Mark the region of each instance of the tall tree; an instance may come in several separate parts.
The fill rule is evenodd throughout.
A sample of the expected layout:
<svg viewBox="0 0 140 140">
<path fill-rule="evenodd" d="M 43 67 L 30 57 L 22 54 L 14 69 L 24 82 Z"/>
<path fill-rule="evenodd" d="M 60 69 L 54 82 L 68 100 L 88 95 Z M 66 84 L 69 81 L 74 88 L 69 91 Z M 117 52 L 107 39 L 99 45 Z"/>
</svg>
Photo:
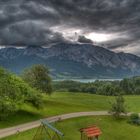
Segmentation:
<svg viewBox="0 0 140 140">
<path fill-rule="evenodd" d="M 37 89 L 38 90 L 39 90 L 46 93 L 46 94 L 50 94 L 52 93 L 52 89 L 51 78 L 49 75 L 49 71 L 47 67 L 43 65 L 38 64 L 40 65 L 35 65 L 30 68 L 26 69 L 23 74 L 23 78 L 28 84 L 29 82 L 29 85 Z"/>
</svg>

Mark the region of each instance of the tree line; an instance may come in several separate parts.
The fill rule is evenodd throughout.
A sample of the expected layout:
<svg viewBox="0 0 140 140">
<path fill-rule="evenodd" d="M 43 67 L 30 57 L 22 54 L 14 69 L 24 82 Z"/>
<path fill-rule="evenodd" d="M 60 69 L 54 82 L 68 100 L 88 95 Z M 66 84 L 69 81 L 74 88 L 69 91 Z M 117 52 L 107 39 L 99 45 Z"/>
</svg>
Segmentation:
<svg viewBox="0 0 140 140">
<path fill-rule="evenodd" d="M 134 77 L 130 78 L 126 78 L 120 81 L 102 81 L 96 80 L 95 82 L 89 83 L 83 83 L 75 81 L 68 81 L 70 80 L 55 82 L 53 84 L 54 90 L 59 91 L 79 92 L 95 94 L 111 96 L 117 96 L 118 94 L 125 95 L 140 95 L 140 77 Z"/>
</svg>

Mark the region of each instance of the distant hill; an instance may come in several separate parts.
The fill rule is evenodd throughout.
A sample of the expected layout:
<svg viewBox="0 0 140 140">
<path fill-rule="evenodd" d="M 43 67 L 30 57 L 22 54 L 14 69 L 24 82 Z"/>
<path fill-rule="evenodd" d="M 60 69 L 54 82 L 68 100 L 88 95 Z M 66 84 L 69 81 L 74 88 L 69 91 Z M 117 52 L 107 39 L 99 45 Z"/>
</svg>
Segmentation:
<svg viewBox="0 0 140 140">
<path fill-rule="evenodd" d="M 48 66 L 50 68 L 52 76 L 56 78 L 111 78 L 121 78 L 131 76 L 140 75 L 140 57 L 137 56 L 132 54 L 124 53 L 117 53 L 113 52 L 101 47 L 93 45 L 87 44 L 75 44 L 59 43 L 49 48 L 45 48 L 39 47 L 29 46 L 23 49 L 19 49 L 10 47 L 0 49 L 0 65 L 16 73 L 19 73 L 24 69 L 34 64 L 44 64 Z"/>
</svg>

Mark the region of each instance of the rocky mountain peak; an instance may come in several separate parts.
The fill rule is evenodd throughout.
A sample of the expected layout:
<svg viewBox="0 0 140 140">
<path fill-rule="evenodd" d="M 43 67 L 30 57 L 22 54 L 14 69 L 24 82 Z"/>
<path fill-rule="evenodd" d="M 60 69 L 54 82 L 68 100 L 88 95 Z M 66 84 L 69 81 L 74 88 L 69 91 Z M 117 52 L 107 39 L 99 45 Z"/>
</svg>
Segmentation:
<svg viewBox="0 0 140 140">
<path fill-rule="evenodd" d="M 139 75 L 140 73 L 140 57 L 137 56 L 132 54 L 124 53 L 116 53 L 101 47 L 95 45 L 87 44 L 81 44 L 59 43 L 59 44 L 52 45 L 54 46 L 48 48 L 44 48 L 39 46 L 29 46 L 23 49 L 12 48 L 12 47 L 8 48 L 4 48 L 0 50 L 0 65 L 5 66 L 12 70 L 18 72 L 16 71 L 20 72 L 21 69 L 34 64 L 38 63 L 42 63 L 48 65 L 53 72 L 53 75 L 79 76 L 94 77 L 105 77 L 110 76 L 108 77 L 120 76 L 118 77 L 124 76 Z M 22 66 L 24 63 L 24 67 Z M 18 67 L 19 65 L 20 69 Z"/>
</svg>

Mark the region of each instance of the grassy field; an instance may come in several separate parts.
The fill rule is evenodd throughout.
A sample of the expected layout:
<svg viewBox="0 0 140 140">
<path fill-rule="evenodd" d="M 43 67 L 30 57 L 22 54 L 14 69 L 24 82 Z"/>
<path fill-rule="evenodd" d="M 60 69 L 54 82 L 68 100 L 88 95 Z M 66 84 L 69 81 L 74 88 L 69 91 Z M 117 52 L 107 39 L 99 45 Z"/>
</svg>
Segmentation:
<svg viewBox="0 0 140 140">
<path fill-rule="evenodd" d="M 109 107 L 109 102 L 110 98 L 108 97 L 93 95 L 89 94 L 77 93 L 55 93 L 51 96 L 46 96 L 44 97 L 45 103 L 44 107 L 38 110 L 35 108 L 31 106 L 27 105 L 23 105 L 22 107 L 22 111 L 20 111 L 12 116 L 10 116 L 10 119 L 0 122 L 0 128 L 2 128 L 15 125 L 18 124 L 31 121 L 50 116 L 67 113 L 74 112 L 98 110 L 107 110 Z"/>
<path fill-rule="evenodd" d="M 31 106 L 27 105 L 22 105 L 22 110 L 15 114 L 11 116 L 10 117 L 10 118 L 5 121 L 1 121 L 0 124 L 0 128 L 3 128 L 12 126 L 23 123 L 28 122 L 42 118 L 44 118 L 50 116 L 61 114 L 73 112 L 88 111 L 107 110 L 109 110 L 110 106 L 110 102 L 113 102 L 114 98 L 114 97 L 105 96 L 88 94 L 86 93 L 70 93 L 66 92 L 62 93 L 63 92 L 56 92 L 58 93 L 55 93 L 51 96 L 46 96 L 44 97 L 45 103 L 44 107 L 38 110 L 35 108 Z M 140 112 L 140 96 L 125 96 L 126 104 L 128 111 L 139 112 Z"/>
<path fill-rule="evenodd" d="M 102 135 L 100 136 L 100 140 L 133 140 L 139 140 L 140 138 L 140 127 L 128 124 L 127 121 L 127 119 L 116 120 L 111 117 L 107 116 L 109 117 L 104 116 L 100 117 L 99 116 L 97 117 L 85 117 L 70 119 L 60 122 L 56 124 L 56 127 L 63 132 L 65 136 L 62 138 L 65 140 L 80 140 L 80 136 L 79 129 L 85 127 L 89 125 L 96 125 L 100 127 L 102 131 Z M 32 129 L 32 130 L 16 135 L 2 139 L 0 140 L 32 140 L 33 137 L 36 131 L 36 129 Z"/>
</svg>

